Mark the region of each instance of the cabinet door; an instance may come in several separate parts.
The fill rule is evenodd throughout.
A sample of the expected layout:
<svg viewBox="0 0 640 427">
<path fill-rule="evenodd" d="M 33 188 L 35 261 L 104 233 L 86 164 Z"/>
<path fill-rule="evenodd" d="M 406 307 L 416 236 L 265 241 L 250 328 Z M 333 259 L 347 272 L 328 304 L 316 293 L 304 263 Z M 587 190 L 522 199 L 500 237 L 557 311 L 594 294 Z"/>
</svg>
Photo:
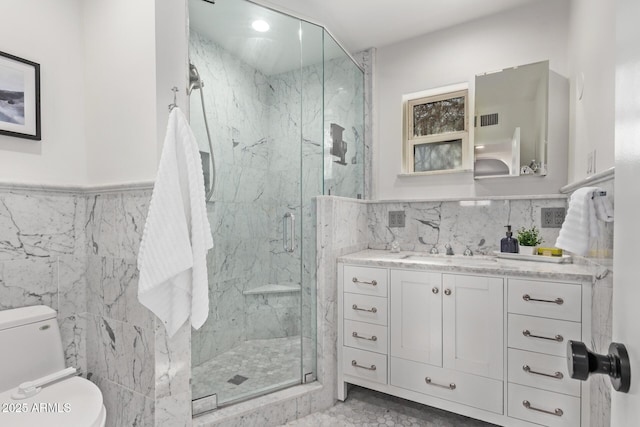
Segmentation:
<svg viewBox="0 0 640 427">
<path fill-rule="evenodd" d="M 397 357 L 438 366 L 442 366 L 442 301 L 441 274 L 415 271 L 391 270 L 390 297 L 390 329 L 391 355 Z"/>
<path fill-rule="evenodd" d="M 503 279 L 499 278 L 444 274 L 443 281 L 443 367 L 497 379 L 503 379 Z"/>
</svg>

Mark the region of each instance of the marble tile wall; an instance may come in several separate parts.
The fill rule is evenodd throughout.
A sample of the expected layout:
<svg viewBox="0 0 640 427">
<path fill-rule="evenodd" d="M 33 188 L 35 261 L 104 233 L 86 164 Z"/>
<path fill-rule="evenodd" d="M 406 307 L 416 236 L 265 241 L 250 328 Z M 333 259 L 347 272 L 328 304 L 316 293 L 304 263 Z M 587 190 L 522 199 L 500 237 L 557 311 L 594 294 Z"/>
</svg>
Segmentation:
<svg viewBox="0 0 640 427">
<path fill-rule="evenodd" d="M 505 235 L 507 223 L 512 225 L 514 231 L 520 227 L 529 227 L 536 226 L 541 232 L 545 244 L 553 246 L 560 230 L 556 228 L 541 228 L 541 207 L 566 207 L 566 198 L 532 198 L 527 199 L 512 199 L 496 198 L 491 200 L 407 202 L 375 202 L 369 204 L 369 240 L 371 249 L 389 249 L 392 242 L 396 240 L 402 250 L 419 251 L 429 251 L 435 246 L 441 254 L 446 252 L 445 245 L 450 244 L 455 254 L 462 254 L 467 247 L 477 254 L 489 254 L 500 249 L 500 241 Z M 405 211 L 405 227 L 399 228 L 387 226 L 389 211 Z"/>
<path fill-rule="evenodd" d="M 355 53 L 354 58 L 364 70 L 364 161 L 364 199 L 373 199 L 374 192 L 373 183 L 373 154 L 372 150 L 373 136 L 373 127 L 374 107 L 373 103 L 374 87 L 374 75 L 376 55 L 376 48 L 371 48 L 366 50 Z"/>
<path fill-rule="evenodd" d="M 151 194 L 149 190 L 87 195 L 85 200 L 86 218 L 85 225 L 87 262 L 86 267 L 87 284 L 86 343 L 88 377 L 101 388 L 108 415 L 108 425 L 114 426 L 137 425 L 152 425 L 154 420 L 155 381 L 155 316 L 137 301 L 138 270 L 136 264 L 137 255 Z"/>
<path fill-rule="evenodd" d="M 84 196 L 68 192 L 52 193 L 47 191 L 13 186 L 3 186 L 0 190 L 0 296 L 0 310 L 43 304 L 57 310 L 67 366 L 76 366 L 85 374 L 87 370 L 85 347 L 86 307 L 86 286 L 85 265 L 86 261 L 84 225 L 85 217 Z"/>
</svg>

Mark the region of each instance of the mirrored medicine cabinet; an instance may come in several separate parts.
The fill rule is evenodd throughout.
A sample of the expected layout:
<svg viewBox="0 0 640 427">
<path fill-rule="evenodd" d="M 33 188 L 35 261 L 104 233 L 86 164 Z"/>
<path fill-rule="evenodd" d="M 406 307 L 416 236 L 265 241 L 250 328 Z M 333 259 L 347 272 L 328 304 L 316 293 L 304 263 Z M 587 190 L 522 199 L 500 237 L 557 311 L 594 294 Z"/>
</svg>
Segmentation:
<svg viewBox="0 0 640 427">
<path fill-rule="evenodd" d="M 475 77 L 474 155 L 474 175 L 476 179 L 500 177 L 535 176 L 545 176 L 547 172 L 549 94 L 549 60 L 480 74 Z"/>
</svg>

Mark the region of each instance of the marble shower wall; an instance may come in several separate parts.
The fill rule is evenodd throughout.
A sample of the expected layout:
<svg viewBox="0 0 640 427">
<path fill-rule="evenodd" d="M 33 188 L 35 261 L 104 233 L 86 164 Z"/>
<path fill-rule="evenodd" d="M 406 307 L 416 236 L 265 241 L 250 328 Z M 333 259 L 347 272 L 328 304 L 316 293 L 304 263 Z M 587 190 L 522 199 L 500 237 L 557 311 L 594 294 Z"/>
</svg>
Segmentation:
<svg viewBox="0 0 640 427">
<path fill-rule="evenodd" d="M 467 247 L 477 254 L 489 254 L 500 249 L 500 241 L 505 235 L 507 223 L 512 225 L 514 231 L 523 226 L 527 227 L 536 226 L 541 232 L 545 244 L 553 246 L 559 232 L 559 228 L 541 228 L 541 207 L 566 207 L 565 197 L 555 198 L 541 198 L 533 197 L 528 199 L 500 198 L 467 201 L 391 202 L 373 202 L 369 204 L 369 233 L 370 249 L 389 249 L 392 242 L 396 240 L 402 250 L 429 252 L 434 245 L 442 255 L 446 252 L 445 245 L 450 243 L 455 254 L 462 254 Z M 401 211 L 405 211 L 405 228 L 392 228 L 388 226 L 389 211 Z"/>
<path fill-rule="evenodd" d="M 194 367 L 246 340 L 245 296 L 242 291 L 266 284 L 270 261 L 270 243 L 277 221 L 269 201 L 272 197 L 273 187 L 269 180 L 269 165 L 273 141 L 269 136 L 269 94 L 271 90 L 264 75 L 199 33 L 190 31 L 190 57 L 206 84 L 203 90 L 216 165 L 216 182 L 213 200 L 207 207 L 215 245 L 209 254 L 210 314 L 204 326 L 192 334 L 193 346 L 192 360 Z M 191 124 L 202 151 L 209 151 L 200 101 L 200 95 L 190 97 Z"/>
<path fill-rule="evenodd" d="M 76 366 L 83 372 L 88 371 L 85 355 L 86 299 L 86 286 L 85 265 L 86 261 L 84 228 L 85 216 L 84 196 L 70 192 L 53 193 L 49 191 L 15 186 L 3 186 L 0 190 L 0 296 L 0 310 L 43 304 L 57 310 L 67 366 Z"/>
</svg>

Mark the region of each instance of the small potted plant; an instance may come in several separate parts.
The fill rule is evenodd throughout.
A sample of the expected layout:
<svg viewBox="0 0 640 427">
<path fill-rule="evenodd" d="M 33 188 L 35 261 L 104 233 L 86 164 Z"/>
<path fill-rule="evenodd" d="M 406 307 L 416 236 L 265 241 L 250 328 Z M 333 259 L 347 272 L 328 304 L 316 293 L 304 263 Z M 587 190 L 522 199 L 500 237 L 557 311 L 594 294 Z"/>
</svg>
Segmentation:
<svg viewBox="0 0 640 427">
<path fill-rule="evenodd" d="M 531 255 L 537 255 L 537 245 L 543 242 L 543 240 L 540 236 L 540 232 L 534 225 L 531 229 L 527 229 L 523 227 L 517 230 L 517 237 L 520 247 L 520 253 Z"/>
</svg>

